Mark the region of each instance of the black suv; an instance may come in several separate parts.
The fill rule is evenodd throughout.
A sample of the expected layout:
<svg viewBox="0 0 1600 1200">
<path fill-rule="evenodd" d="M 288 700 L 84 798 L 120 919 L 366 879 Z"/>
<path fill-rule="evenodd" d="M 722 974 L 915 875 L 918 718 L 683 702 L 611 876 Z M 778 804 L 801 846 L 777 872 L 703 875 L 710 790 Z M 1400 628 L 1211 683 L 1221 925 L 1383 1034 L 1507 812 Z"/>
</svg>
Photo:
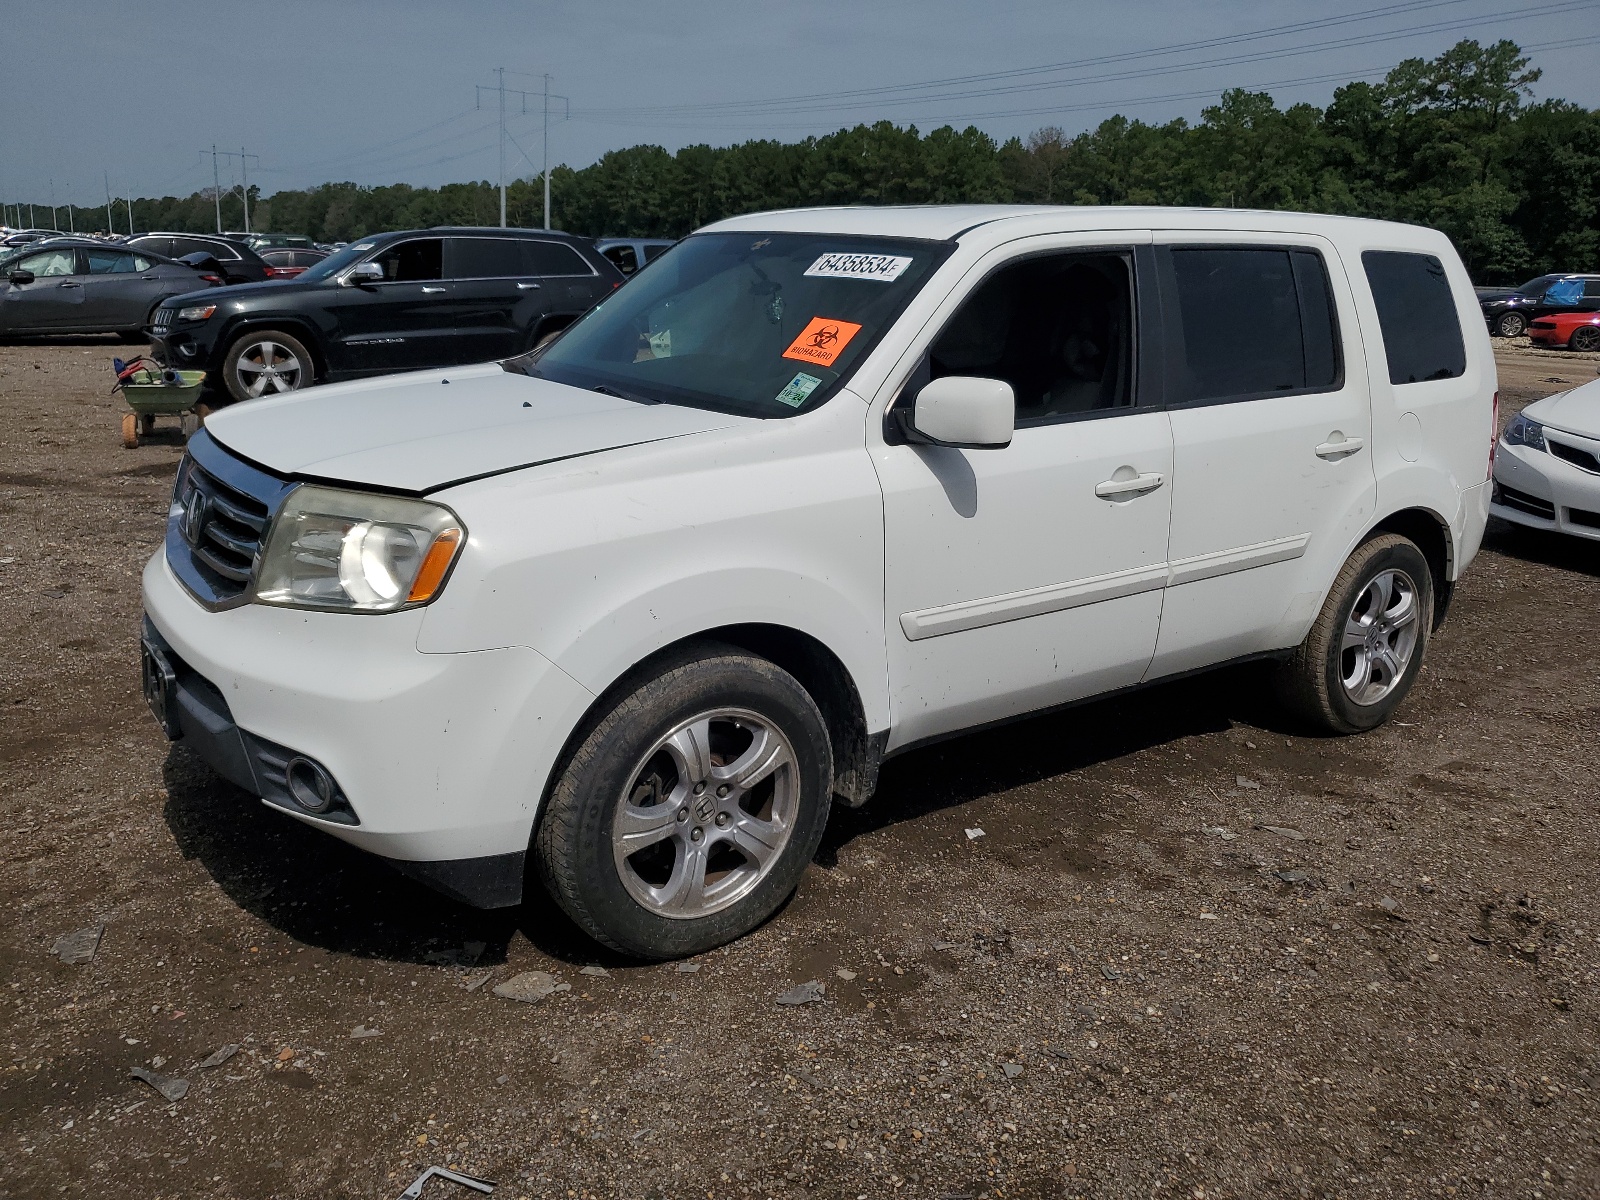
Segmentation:
<svg viewBox="0 0 1600 1200">
<path fill-rule="evenodd" d="M 143 250 L 174 259 L 181 259 L 197 253 L 207 253 L 216 260 L 229 284 L 265 281 L 269 276 L 266 264 L 253 249 L 242 243 L 220 235 L 153 232 L 130 239 L 124 244 L 136 250 Z"/>
<path fill-rule="evenodd" d="M 398 371 L 487 361 L 522 353 L 571 322 L 623 282 L 623 276 L 585 239 L 553 232 L 492 228 L 440 228 L 377 235 L 355 242 L 290 280 L 229 287 L 165 303 L 157 311 L 150 331 L 155 355 L 172 367 L 207 369 L 210 378 L 240 400 L 331 382 Z"/>
</svg>

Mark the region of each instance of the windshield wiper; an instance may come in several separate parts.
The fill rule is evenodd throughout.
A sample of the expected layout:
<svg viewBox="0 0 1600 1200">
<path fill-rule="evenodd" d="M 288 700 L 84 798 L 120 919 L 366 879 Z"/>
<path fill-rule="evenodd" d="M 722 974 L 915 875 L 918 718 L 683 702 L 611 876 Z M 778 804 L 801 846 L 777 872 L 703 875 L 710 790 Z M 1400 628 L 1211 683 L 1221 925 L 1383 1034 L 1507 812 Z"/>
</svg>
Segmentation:
<svg viewBox="0 0 1600 1200">
<path fill-rule="evenodd" d="M 627 393 L 606 385 L 597 385 L 590 388 L 591 391 L 641 404 L 654 405 L 662 403 L 662 401 L 640 395 Z"/>
</svg>

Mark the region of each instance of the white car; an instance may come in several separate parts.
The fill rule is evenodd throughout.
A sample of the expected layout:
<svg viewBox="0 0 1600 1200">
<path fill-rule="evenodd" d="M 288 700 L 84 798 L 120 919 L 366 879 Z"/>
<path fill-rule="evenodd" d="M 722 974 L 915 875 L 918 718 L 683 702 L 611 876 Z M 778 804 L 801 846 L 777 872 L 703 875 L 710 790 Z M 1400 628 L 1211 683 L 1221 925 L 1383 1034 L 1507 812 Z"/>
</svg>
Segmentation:
<svg viewBox="0 0 1600 1200">
<path fill-rule="evenodd" d="M 143 573 L 145 688 L 161 721 L 228 780 L 458 898 L 484 906 L 517 904 L 531 872 L 595 939 L 642 958 L 688 955 L 750 931 L 796 887 L 835 802 L 868 801 L 884 759 L 934 739 L 1229 661 L 1275 658 L 1285 699 L 1314 727 L 1345 734 L 1378 726 L 1402 700 L 1485 527 L 1496 390 L 1494 361 L 1469 279 L 1445 235 L 1428 229 L 1324 216 L 1208 210 L 972 206 L 806 210 L 735 217 L 689 236 L 545 348 L 502 364 L 416 372 L 239 405 L 212 416 L 180 467 L 165 544 Z"/>
<path fill-rule="evenodd" d="M 1532 403 L 1509 423 L 1496 448 L 1490 512 L 1516 524 L 1600 540 L 1600 384 L 1598 380 Z"/>
</svg>

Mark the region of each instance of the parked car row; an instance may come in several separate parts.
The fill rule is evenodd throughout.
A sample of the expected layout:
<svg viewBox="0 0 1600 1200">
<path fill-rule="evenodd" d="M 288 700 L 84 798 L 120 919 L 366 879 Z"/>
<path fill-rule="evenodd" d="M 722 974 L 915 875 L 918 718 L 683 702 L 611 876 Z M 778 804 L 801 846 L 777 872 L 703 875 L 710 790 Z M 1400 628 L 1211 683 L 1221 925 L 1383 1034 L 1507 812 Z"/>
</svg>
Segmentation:
<svg viewBox="0 0 1600 1200">
<path fill-rule="evenodd" d="M 1569 314 L 1600 314 L 1600 274 L 1569 274 L 1544 274 L 1511 289 L 1475 288 L 1486 323 L 1492 334 L 1503 337 L 1518 337 L 1529 332 L 1533 324 L 1541 318 Z M 1545 335 L 1538 339 L 1546 344 L 1568 345 L 1577 323 L 1567 329 L 1568 340 L 1556 343 L 1551 336 L 1551 330 L 1558 327 L 1546 324 L 1541 327 Z"/>
</svg>

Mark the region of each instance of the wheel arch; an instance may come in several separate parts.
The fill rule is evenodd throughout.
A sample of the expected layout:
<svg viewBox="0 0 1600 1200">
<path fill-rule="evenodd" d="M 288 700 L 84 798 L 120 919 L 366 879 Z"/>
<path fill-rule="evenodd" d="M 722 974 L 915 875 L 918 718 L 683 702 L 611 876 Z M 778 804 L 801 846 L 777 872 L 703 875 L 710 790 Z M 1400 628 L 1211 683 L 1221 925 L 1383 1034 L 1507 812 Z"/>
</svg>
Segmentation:
<svg viewBox="0 0 1600 1200">
<path fill-rule="evenodd" d="M 861 806 L 875 789 L 887 736 L 869 731 L 863 702 L 854 678 L 839 656 L 817 637 L 786 625 L 751 622 L 711 627 L 663 645 L 630 666 L 598 694 L 569 733 L 545 785 L 545 799 L 590 731 L 624 696 L 673 663 L 696 657 L 702 650 L 730 645 L 773 663 L 795 677 L 822 710 L 834 754 L 834 795 L 849 807 Z M 539 809 L 541 817 L 545 808 L 542 798 Z"/>
<path fill-rule="evenodd" d="M 1428 563 L 1436 600 L 1432 630 L 1436 632 L 1444 623 L 1454 589 L 1454 546 L 1449 524 L 1442 516 L 1426 508 L 1412 507 L 1393 512 L 1376 523 L 1363 541 L 1381 533 L 1395 533 L 1415 543 Z"/>
<path fill-rule="evenodd" d="M 321 337 L 313 324 L 299 316 L 288 316 L 244 314 L 229 324 L 217 339 L 213 362 L 210 369 L 220 371 L 239 336 L 252 332 L 270 329 L 279 329 L 292 334 L 305 345 L 312 357 L 317 381 L 325 380 L 328 372 L 328 363 Z"/>
</svg>

